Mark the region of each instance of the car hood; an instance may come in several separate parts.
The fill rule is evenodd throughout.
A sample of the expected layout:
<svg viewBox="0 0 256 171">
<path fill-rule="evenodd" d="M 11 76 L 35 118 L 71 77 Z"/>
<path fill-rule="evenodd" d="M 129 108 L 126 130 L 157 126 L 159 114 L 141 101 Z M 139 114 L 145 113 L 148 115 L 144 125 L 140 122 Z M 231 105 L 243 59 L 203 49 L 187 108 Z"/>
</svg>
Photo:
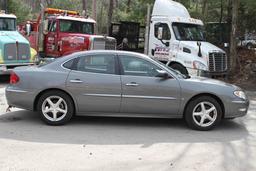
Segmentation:
<svg viewBox="0 0 256 171">
<path fill-rule="evenodd" d="M 22 43 L 29 44 L 28 40 L 21 35 L 21 34 L 16 31 L 0 31 L 0 44 L 15 43 L 17 42 Z"/>
<path fill-rule="evenodd" d="M 204 77 L 191 77 L 190 79 L 186 79 L 186 81 L 197 84 L 203 84 L 205 86 L 209 85 L 226 87 L 231 87 L 238 90 L 238 89 L 242 89 L 237 86 L 229 83 L 227 83 L 223 81 L 218 80 Z"/>
<path fill-rule="evenodd" d="M 206 53 L 208 54 L 209 52 L 216 51 L 224 53 L 226 52 L 216 46 L 208 42 L 205 42 L 203 41 L 199 43 L 201 43 L 201 49 L 202 53 Z M 180 43 L 181 45 L 186 47 L 192 49 L 196 50 L 198 53 L 199 49 L 198 42 L 196 41 L 181 41 Z"/>
</svg>

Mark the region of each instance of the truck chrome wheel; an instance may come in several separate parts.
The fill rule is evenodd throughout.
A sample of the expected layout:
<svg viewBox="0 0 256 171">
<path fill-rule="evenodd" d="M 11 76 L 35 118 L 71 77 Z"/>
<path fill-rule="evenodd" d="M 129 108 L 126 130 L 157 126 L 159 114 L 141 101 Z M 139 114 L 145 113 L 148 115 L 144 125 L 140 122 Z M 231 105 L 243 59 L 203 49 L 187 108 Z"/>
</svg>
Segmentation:
<svg viewBox="0 0 256 171">
<path fill-rule="evenodd" d="M 205 101 L 196 105 L 193 111 L 192 116 L 193 114 L 193 119 L 196 124 L 202 127 L 206 127 L 212 125 L 215 121 L 217 118 L 217 110 L 215 106 L 211 103 L 209 102 L 205 102 Z"/>
<path fill-rule="evenodd" d="M 48 120 L 53 121 L 59 121 L 63 119 L 67 113 L 68 109 L 67 104 L 64 99 L 58 96 L 49 96 L 51 97 L 46 98 L 43 103 L 42 106 L 42 112 L 43 114 Z"/>
</svg>

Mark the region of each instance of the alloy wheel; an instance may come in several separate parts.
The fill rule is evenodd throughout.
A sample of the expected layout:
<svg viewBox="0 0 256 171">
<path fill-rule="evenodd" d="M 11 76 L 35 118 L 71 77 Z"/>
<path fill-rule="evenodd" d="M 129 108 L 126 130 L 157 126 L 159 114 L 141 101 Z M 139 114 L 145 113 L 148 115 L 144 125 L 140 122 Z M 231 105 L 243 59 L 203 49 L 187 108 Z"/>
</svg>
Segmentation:
<svg viewBox="0 0 256 171">
<path fill-rule="evenodd" d="M 212 103 L 204 101 L 205 102 L 201 102 L 195 106 L 193 110 L 192 117 L 194 121 L 198 126 L 202 127 L 206 127 L 210 126 L 214 123 L 217 118 L 218 113 L 216 108 Z"/>
<path fill-rule="evenodd" d="M 62 120 L 66 115 L 68 111 L 68 109 L 67 104 L 65 100 L 59 96 L 50 96 L 45 99 L 42 104 L 42 112 L 45 117 L 46 118 L 50 121 L 56 122 Z"/>
</svg>

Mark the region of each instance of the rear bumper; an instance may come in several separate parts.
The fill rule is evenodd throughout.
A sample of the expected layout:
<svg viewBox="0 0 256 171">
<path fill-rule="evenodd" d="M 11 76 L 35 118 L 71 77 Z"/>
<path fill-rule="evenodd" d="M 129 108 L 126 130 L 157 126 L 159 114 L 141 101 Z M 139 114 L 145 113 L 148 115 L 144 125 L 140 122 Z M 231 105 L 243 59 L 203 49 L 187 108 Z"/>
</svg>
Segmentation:
<svg viewBox="0 0 256 171">
<path fill-rule="evenodd" d="M 22 90 L 18 89 L 10 85 L 9 84 L 5 90 L 5 92 L 7 103 L 9 106 L 16 107 L 24 109 L 31 110 L 31 112 L 34 108 L 33 103 L 34 105 L 35 93 L 31 92 L 32 91 Z"/>
</svg>

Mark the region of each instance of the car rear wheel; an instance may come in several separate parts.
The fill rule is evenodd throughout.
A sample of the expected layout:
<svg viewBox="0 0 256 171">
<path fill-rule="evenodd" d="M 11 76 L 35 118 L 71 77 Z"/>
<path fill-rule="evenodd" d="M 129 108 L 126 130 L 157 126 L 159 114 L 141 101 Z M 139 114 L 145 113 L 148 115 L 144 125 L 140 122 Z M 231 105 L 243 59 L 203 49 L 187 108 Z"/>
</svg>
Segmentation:
<svg viewBox="0 0 256 171">
<path fill-rule="evenodd" d="M 195 99 L 190 102 L 189 103 L 186 109 L 185 114 L 185 119 L 189 127 L 193 129 L 204 131 L 213 129 L 220 121 L 222 117 L 222 110 L 220 105 L 214 98 L 206 96 L 202 96 L 200 97 Z"/>
<path fill-rule="evenodd" d="M 72 99 L 66 94 L 60 91 L 50 91 L 45 93 L 39 98 L 38 103 L 38 110 L 43 121 L 48 124 L 51 125 L 62 125 L 68 122 L 72 118 L 74 111 L 74 107 L 72 101 Z"/>
</svg>

